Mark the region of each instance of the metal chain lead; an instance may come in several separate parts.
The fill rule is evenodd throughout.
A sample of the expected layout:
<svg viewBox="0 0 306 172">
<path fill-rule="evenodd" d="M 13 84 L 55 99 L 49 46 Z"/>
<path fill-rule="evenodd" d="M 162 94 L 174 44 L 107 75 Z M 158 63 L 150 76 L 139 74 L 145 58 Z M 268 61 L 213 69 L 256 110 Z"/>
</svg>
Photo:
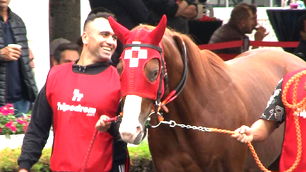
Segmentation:
<svg viewBox="0 0 306 172">
<path fill-rule="evenodd" d="M 160 123 L 169 125 L 171 127 L 177 127 L 175 126 L 188 129 L 196 130 L 204 132 L 212 132 L 212 130 L 206 127 L 200 126 L 196 126 L 181 124 L 174 122 L 176 121 L 171 120 L 169 121 L 161 121 Z"/>
</svg>

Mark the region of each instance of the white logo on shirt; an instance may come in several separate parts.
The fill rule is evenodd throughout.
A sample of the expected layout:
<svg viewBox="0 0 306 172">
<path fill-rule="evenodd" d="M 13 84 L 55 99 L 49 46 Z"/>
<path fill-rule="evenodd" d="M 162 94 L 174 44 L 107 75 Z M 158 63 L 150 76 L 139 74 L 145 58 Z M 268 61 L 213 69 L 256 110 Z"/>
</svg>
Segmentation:
<svg viewBox="0 0 306 172">
<path fill-rule="evenodd" d="M 78 89 L 74 89 L 73 94 L 72 101 L 79 101 L 77 102 L 81 101 L 81 100 L 84 96 L 84 94 L 80 93 L 80 90 Z"/>
<path fill-rule="evenodd" d="M 57 102 L 57 110 L 65 112 L 68 111 L 84 113 L 87 115 L 85 116 L 95 116 L 96 112 L 96 108 L 92 107 L 82 106 L 81 104 L 75 105 L 66 104 L 65 102 Z M 73 94 L 72 101 L 80 102 L 84 95 L 85 94 L 81 93 L 79 89 L 74 89 Z"/>
</svg>

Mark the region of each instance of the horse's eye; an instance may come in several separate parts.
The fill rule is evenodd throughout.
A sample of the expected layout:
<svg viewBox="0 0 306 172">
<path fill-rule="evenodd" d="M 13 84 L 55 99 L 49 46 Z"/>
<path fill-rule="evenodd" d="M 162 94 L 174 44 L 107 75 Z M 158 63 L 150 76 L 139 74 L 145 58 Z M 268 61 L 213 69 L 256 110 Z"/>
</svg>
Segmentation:
<svg viewBox="0 0 306 172">
<path fill-rule="evenodd" d="M 145 75 L 149 81 L 153 82 L 154 81 L 158 78 L 159 70 L 159 61 L 157 59 L 153 59 L 149 61 L 145 66 Z"/>
<path fill-rule="evenodd" d="M 152 82 L 156 80 L 158 76 L 159 72 L 159 70 L 157 69 L 150 72 L 151 77 L 150 75 L 149 79 L 151 82 Z"/>
</svg>

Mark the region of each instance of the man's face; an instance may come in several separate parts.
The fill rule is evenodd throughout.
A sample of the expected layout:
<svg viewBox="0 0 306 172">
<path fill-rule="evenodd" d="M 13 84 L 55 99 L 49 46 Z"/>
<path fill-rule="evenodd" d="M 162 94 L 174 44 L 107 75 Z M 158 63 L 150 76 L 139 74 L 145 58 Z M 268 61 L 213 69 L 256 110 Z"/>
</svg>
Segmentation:
<svg viewBox="0 0 306 172">
<path fill-rule="evenodd" d="M 252 32 L 255 28 L 257 25 L 257 15 L 252 13 L 249 9 L 249 17 L 245 20 L 245 24 L 243 28 L 244 33 L 252 33 Z"/>
<path fill-rule="evenodd" d="M 60 57 L 61 55 L 60 64 L 64 63 L 73 62 L 74 62 L 79 59 L 79 52 L 75 50 L 66 50 L 62 52 L 61 53 Z"/>
<path fill-rule="evenodd" d="M 93 21 L 88 23 L 86 27 L 85 26 L 85 31 L 83 35 L 83 39 L 84 45 L 88 47 L 87 48 L 90 54 L 93 55 L 96 59 L 96 61 L 105 61 L 110 60 L 117 46 L 117 37 L 115 36 L 113 31 L 107 19 L 103 18 L 97 18 Z"/>
</svg>

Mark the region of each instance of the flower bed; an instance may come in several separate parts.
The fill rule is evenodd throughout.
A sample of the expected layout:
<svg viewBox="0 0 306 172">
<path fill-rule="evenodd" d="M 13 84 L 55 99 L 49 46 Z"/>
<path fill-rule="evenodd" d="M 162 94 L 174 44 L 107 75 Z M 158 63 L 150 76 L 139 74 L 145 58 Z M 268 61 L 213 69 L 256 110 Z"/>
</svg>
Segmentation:
<svg viewBox="0 0 306 172">
<path fill-rule="evenodd" d="M 21 134 L 25 133 L 26 130 L 30 120 L 30 114 L 24 114 L 24 115 L 20 117 L 16 117 L 14 114 L 14 108 L 12 104 L 7 104 L 7 105 L 0 107 L 0 135 L 6 135 L 8 138 L 10 135 Z"/>
</svg>

